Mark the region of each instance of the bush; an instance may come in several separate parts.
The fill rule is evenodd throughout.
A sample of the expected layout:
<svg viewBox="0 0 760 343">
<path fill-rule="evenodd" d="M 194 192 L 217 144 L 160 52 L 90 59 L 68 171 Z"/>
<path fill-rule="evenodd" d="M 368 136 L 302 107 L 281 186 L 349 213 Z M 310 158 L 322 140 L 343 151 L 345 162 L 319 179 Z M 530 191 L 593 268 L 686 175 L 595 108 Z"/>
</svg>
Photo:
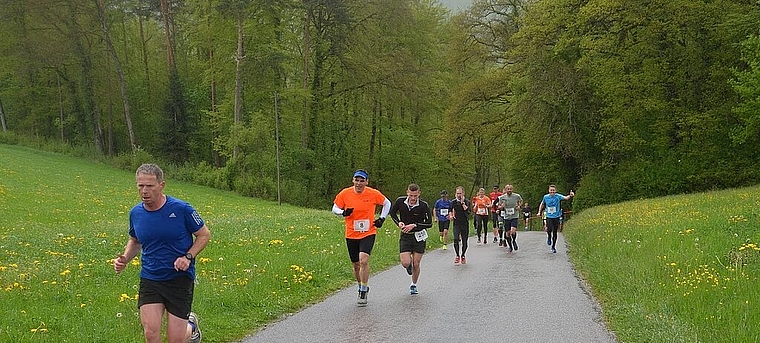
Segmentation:
<svg viewBox="0 0 760 343">
<path fill-rule="evenodd" d="M 145 163 L 159 163 L 157 162 L 153 162 L 157 159 L 141 148 L 137 148 L 134 152 L 128 152 L 120 154 L 115 157 L 111 158 L 110 163 L 115 167 L 119 169 L 131 171 L 135 171 L 139 166 Z"/>
</svg>

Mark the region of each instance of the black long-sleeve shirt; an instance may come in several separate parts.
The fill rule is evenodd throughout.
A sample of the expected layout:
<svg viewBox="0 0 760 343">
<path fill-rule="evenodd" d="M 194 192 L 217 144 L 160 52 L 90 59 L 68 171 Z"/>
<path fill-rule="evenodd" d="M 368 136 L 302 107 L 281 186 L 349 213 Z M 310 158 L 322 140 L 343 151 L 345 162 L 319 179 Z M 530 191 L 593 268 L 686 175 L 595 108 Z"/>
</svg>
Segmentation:
<svg viewBox="0 0 760 343">
<path fill-rule="evenodd" d="M 470 213 L 472 209 L 472 205 L 469 200 L 465 198 L 461 201 L 455 198 L 452 202 L 452 210 L 455 217 L 453 221 L 455 225 L 469 225 L 469 219 Z M 467 209 L 465 210 L 463 205 L 466 205 Z"/>
<path fill-rule="evenodd" d="M 421 231 L 432 227 L 432 216 L 428 203 L 420 199 L 415 206 L 411 207 L 406 203 L 407 197 L 403 196 L 396 199 L 390 210 L 389 215 L 396 224 L 397 227 L 400 222 L 407 224 L 416 224 L 416 227 L 411 230 L 411 232 Z"/>
</svg>

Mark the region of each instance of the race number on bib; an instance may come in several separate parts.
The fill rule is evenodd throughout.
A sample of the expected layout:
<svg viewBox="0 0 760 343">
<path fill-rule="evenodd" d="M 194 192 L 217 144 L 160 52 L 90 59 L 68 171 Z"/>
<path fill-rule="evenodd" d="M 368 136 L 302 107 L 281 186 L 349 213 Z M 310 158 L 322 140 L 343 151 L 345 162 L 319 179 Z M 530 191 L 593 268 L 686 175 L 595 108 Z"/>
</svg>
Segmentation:
<svg viewBox="0 0 760 343">
<path fill-rule="evenodd" d="M 486 215 L 487 213 L 487 209 L 485 208 L 480 208 L 477 210 L 477 214 L 480 215 Z"/>
<path fill-rule="evenodd" d="M 553 206 L 549 207 L 547 207 L 547 213 L 549 214 L 553 214 L 557 212 L 557 208 Z"/>
<path fill-rule="evenodd" d="M 509 208 L 505 209 L 507 215 L 511 216 L 512 215 L 515 213 L 515 209 L 513 208 Z"/>
<path fill-rule="evenodd" d="M 416 240 L 419 242 L 425 241 L 428 237 L 428 235 L 427 230 L 421 230 L 423 231 L 418 231 L 414 233 Z"/>
<path fill-rule="evenodd" d="M 449 211 L 448 209 L 440 209 L 440 214 L 441 216 L 445 216 L 448 215 Z"/>
<path fill-rule="evenodd" d="M 370 227 L 370 223 L 369 219 L 365 219 L 361 220 L 355 220 L 354 223 L 354 231 L 361 232 L 365 232 L 369 231 Z"/>
</svg>

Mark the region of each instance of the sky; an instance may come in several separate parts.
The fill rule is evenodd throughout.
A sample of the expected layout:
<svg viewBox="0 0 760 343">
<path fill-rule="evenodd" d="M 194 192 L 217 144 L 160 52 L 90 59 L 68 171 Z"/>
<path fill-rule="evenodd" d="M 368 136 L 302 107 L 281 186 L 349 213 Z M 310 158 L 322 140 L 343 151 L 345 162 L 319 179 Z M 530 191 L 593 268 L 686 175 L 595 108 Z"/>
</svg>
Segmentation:
<svg viewBox="0 0 760 343">
<path fill-rule="evenodd" d="M 438 0 L 439 2 L 448 8 L 453 12 L 458 12 L 463 10 L 472 3 L 472 0 Z"/>
</svg>

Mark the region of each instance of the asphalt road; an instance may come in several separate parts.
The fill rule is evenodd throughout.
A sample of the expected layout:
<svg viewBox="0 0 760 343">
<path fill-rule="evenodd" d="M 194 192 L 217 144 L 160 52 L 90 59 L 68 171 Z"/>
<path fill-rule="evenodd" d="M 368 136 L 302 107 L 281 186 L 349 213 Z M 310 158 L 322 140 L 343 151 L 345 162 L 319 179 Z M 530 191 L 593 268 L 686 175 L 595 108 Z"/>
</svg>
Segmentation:
<svg viewBox="0 0 760 343">
<path fill-rule="evenodd" d="M 510 254 L 496 244 L 476 245 L 476 239 L 471 236 L 466 265 L 453 265 L 454 247 L 450 244 L 447 250 L 438 249 L 426 253 L 421 263 L 422 271 L 418 283 L 419 295 L 409 295 L 410 277 L 402 267 L 398 266 L 371 276 L 369 280 L 370 290 L 367 307 L 356 307 L 357 293 L 356 285 L 340 291 L 323 301 L 269 326 L 239 342 L 244 343 L 273 342 L 616 342 L 615 337 L 604 328 L 598 306 L 586 291 L 574 272 L 567 255 L 564 237 L 560 234 L 556 255 L 550 252 L 544 232 L 518 232 L 519 250 Z"/>
</svg>

